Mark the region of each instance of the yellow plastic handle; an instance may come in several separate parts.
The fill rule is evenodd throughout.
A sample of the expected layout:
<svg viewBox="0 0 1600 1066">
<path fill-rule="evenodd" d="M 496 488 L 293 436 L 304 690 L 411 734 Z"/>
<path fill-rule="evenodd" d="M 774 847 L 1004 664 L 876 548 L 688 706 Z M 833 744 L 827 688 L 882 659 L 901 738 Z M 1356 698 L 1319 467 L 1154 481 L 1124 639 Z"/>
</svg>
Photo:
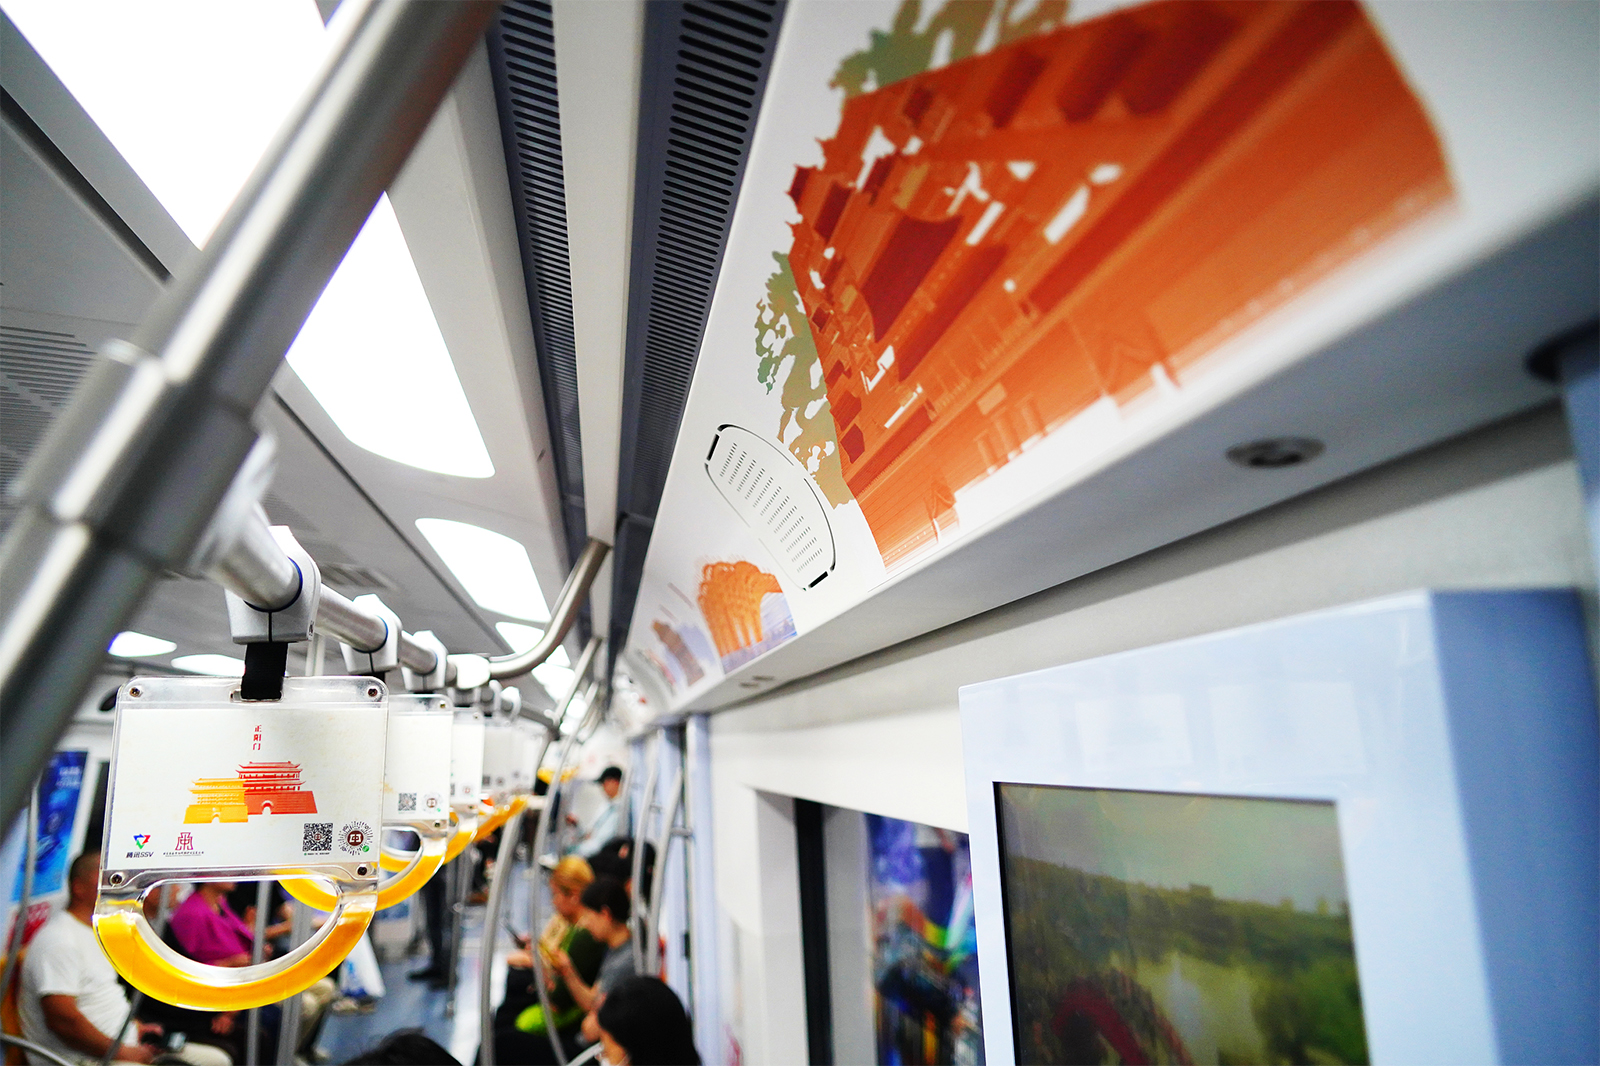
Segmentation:
<svg viewBox="0 0 1600 1066">
<path fill-rule="evenodd" d="M 446 834 L 422 836 L 422 847 L 408 867 L 398 875 L 380 882 L 377 892 L 376 910 L 384 910 L 411 897 L 436 873 L 443 861 L 450 839 Z M 331 910 L 337 901 L 337 896 L 325 887 L 330 883 L 320 878 L 287 878 L 279 881 L 285 891 L 302 903 L 319 910 Z"/>
<path fill-rule="evenodd" d="M 478 823 L 478 818 L 476 814 L 460 816 L 454 835 L 450 841 L 445 856 L 445 863 L 453 862 L 476 838 L 476 831 Z"/>
<path fill-rule="evenodd" d="M 408 850 L 390 846 L 386 842 L 380 845 L 379 865 L 382 870 L 392 873 L 399 873 L 408 869 L 420 853 L 414 849 Z M 451 833 L 455 832 L 454 825 L 457 818 L 456 812 L 450 811 Z M 405 829 L 421 837 L 419 831 L 407 825 Z M 396 826 L 385 826 L 386 829 L 393 828 L 397 829 L 402 827 Z"/>
<path fill-rule="evenodd" d="M 202 964 L 178 954 L 158 938 L 146 919 L 137 892 L 115 897 L 101 892 L 93 914 L 93 926 L 103 948 L 116 970 L 133 986 L 153 998 L 172 1005 L 206 1011 L 237 1011 L 268 1005 L 298 994 L 335 969 L 355 946 L 365 932 L 375 912 L 378 893 L 369 887 L 329 897 L 333 917 L 306 943 L 279 959 L 244 967 L 221 967 Z"/>
<path fill-rule="evenodd" d="M 511 817 L 512 808 L 510 803 L 500 808 L 485 802 L 473 840 L 479 842 L 489 837 Z"/>
</svg>

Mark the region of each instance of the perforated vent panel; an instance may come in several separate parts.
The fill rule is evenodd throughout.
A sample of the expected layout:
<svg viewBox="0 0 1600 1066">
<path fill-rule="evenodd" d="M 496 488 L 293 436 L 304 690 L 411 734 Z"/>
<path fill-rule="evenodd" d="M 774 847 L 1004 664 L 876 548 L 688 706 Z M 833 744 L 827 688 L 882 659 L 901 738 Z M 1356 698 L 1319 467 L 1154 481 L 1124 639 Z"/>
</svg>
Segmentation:
<svg viewBox="0 0 1600 1066">
<path fill-rule="evenodd" d="M 487 36 L 531 317 L 562 508 L 569 558 L 575 561 L 587 538 L 572 302 L 552 14 L 548 0 L 508 0 Z"/>
<path fill-rule="evenodd" d="M 714 3 L 657 1 L 647 5 L 637 167 L 619 484 L 619 511 L 610 635 L 613 650 L 625 644 L 650 534 L 671 460 L 776 43 L 784 5 L 777 0 Z"/>
<path fill-rule="evenodd" d="M 95 358 L 88 346 L 71 333 L 0 325 L 0 532 L 9 527 L 16 509 L 3 491 L 19 473 L 58 413 L 63 410 L 77 385 Z"/>
</svg>

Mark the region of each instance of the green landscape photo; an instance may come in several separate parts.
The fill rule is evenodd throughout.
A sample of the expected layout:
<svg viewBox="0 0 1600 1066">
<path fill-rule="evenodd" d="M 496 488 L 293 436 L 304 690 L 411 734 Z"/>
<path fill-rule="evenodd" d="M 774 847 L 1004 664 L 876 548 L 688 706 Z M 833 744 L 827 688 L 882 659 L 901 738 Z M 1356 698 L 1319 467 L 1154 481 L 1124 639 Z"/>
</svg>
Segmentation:
<svg viewBox="0 0 1600 1066">
<path fill-rule="evenodd" d="M 997 791 L 1017 1061 L 1035 1063 L 1362 1063 L 1369 1062 L 1336 813 L 1333 803 L 1004 784 Z"/>
</svg>

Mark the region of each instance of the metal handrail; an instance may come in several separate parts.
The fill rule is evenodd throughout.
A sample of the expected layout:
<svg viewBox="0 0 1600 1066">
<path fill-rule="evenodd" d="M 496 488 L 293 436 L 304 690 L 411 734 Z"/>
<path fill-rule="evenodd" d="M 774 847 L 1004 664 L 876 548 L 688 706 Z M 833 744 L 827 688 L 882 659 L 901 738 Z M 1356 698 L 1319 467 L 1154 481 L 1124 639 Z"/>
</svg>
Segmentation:
<svg viewBox="0 0 1600 1066">
<path fill-rule="evenodd" d="M 571 748 L 572 735 L 559 737 L 560 727 L 596 659 L 601 643 L 600 637 L 591 637 L 574 668 L 571 685 L 551 717 L 556 724 L 557 734 L 562 743 L 556 771 L 539 814 L 530 860 L 535 876 L 530 884 L 530 953 L 535 985 L 541 1004 L 547 1032 L 558 1062 L 565 1066 L 565 1057 L 553 1024 L 554 1017 L 545 983 L 545 971 L 537 943 L 542 925 L 540 921 L 540 887 L 537 876 L 548 834 L 549 823 Z M 480 998 L 480 1063 L 484 1066 L 494 1066 L 492 1017 L 486 998 Z M 480 956 L 480 988 L 488 988 L 494 943 L 498 929 L 488 925 L 486 921 Z M 504 876 L 504 867 L 497 866 L 496 881 Z M 586 717 L 594 710 L 592 703 L 586 711 Z"/>
<path fill-rule="evenodd" d="M 36 1056 L 59 1066 L 77 1066 L 79 1065 L 36 1043 L 8 1033 L 0 1032 L 0 1044 L 7 1044 L 24 1050 L 31 1057 Z"/>
<path fill-rule="evenodd" d="M 551 620 L 543 634 L 533 647 L 522 652 L 490 659 L 490 675 L 493 680 L 507 681 L 524 676 L 547 659 L 562 642 L 574 621 L 591 585 L 610 550 L 610 546 L 591 537 L 575 562 L 551 612 Z"/>
<path fill-rule="evenodd" d="M 493 1066 L 495 1061 L 493 1050 L 492 984 L 491 980 L 494 936 L 497 930 L 507 880 L 506 873 L 513 862 L 516 842 L 520 835 L 524 811 L 517 809 L 501 827 L 501 837 L 496 855 L 496 869 L 491 879 L 485 912 L 483 938 L 480 950 L 479 1000 L 480 1018 L 480 1049 L 479 1062 L 485 1066 Z"/>
<path fill-rule="evenodd" d="M 496 4 L 482 0 L 443 4 L 345 0 L 329 27 L 337 44 L 204 249 L 164 289 L 128 342 L 110 342 L 13 486 L 22 506 L 0 549 L 0 748 L 9 763 L 0 777 L 0 824 L 9 824 L 24 801 L 22 790 L 37 775 L 97 673 L 107 644 L 137 610 L 150 583 L 165 570 L 183 570 L 259 436 L 253 415 L 295 337 L 381 195 L 394 180 L 495 13 Z"/>
<path fill-rule="evenodd" d="M 630 923 L 633 933 L 632 951 L 636 972 L 645 973 L 644 939 L 646 914 L 640 903 L 644 901 L 642 889 L 642 873 L 645 847 L 650 816 L 660 809 L 655 796 L 659 775 L 660 748 L 662 743 L 662 730 L 658 728 L 651 737 L 648 760 L 649 767 L 643 805 L 634 834 L 631 879 L 632 893 Z"/>
<path fill-rule="evenodd" d="M 301 589 L 301 575 L 272 534 L 261 511 L 253 509 L 243 517 L 229 547 L 208 570 L 207 576 L 249 603 L 281 609 L 294 602 Z M 492 679 L 505 681 L 523 676 L 547 659 L 567 636 L 584 599 L 610 548 L 603 542 L 590 539 L 563 584 L 549 623 L 534 647 L 515 655 L 489 659 Z M 358 649 L 381 649 L 388 637 L 388 624 L 381 616 L 323 585 L 317 613 L 318 630 Z M 402 631 L 398 651 L 400 663 L 417 674 L 433 674 L 438 666 L 436 652 Z M 453 683 L 453 667 L 447 667 L 446 684 Z"/>
<path fill-rule="evenodd" d="M 584 723 L 580 722 L 579 727 L 560 739 L 562 746 L 551 781 L 546 803 L 540 813 L 530 858 L 536 872 L 535 880 L 530 887 L 530 937 L 536 940 L 543 926 L 542 902 L 543 894 L 536 873 L 543 868 L 544 851 L 549 839 L 550 822 L 558 804 L 559 792 L 576 737 Z M 546 1023 L 546 1031 L 559 1066 L 566 1066 L 566 1056 L 555 1027 L 543 958 L 536 946 L 531 953 L 535 987 Z M 579 667 L 575 669 L 573 691 L 580 685 L 600 646 L 600 639 L 594 636 L 585 649 Z M 585 711 L 585 720 L 597 713 L 598 703 L 591 701 Z M 567 708 L 563 706 L 561 714 L 556 716 L 558 723 L 564 718 Z M 485 1060 L 485 1066 L 493 1066 L 492 1060 Z"/>
<path fill-rule="evenodd" d="M 668 806 L 664 809 L 660 840 L 656 850 L 656 872 L 652 888 L 647 929 L 649 939 L 646 952 L 647 973 L 653 975 L 658 972 L 661 964 L 659 928 L 661 904 L 665 894 L 663 890 L 666 870 L 670 856 L 671 843 L 677 836 L 674 830 L 683 794 L 683 771 L 681 763 L 675 775 Z"/>
</svg>

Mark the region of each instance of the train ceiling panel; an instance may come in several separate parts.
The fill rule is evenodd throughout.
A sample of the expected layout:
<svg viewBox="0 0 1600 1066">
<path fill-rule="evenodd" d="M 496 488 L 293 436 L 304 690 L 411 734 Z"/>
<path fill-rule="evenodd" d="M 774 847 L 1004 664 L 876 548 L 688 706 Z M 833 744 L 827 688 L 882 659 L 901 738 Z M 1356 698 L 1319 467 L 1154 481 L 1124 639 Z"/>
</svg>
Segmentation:
<svg viewBox="0 0 1600 1066">
<path fill-rule="evenodd" d="M 500 531 L 526 546 L 544 596 L 553 597 L 567 571 L 539 387 L 521 295 L 520 273 L 487 59 L 480 49 L 392 192 L 393 209 L 495 467 L 493 478 L 471 479 L 432 474 L 369 453 L 346 438 L 296 375 L 285 368 L 258 416 L 279 442 L 277 470 L 266 504 L 270 518 L 293 527 L 317 558 L 328 560 L 328 584 L 348 594 L 377 591 L 411 629 L 434 629 L 452 650 L 498 653 L 509 647 L 494 623 L 511 619 L 477 605 L 414 525 L 418 517 L 446 518 Z M 0 124 L 4 240 L 0 240 L 0 471 L 9 482 L 64 404 L 93 351 L 110 338 L 127 336 L 169 275 L 195 251 L 185 234 L 7 17 L 3 53 L 4 122 Z M 135 665 L 165 669 L 172 656 L 202 652 L 232 654 L 221 590 L 210 582 L 171 577 L 155 586 L 131 628 L 176 642 L 176 650 Z M 524 691 L 535 707 L 549 701 L 531 682 Z"/>
<path fill-rule="evenodd" d="M 1109 6 L 795 2 L 787 7 L 640 582 L 626 656 L 631 672 L 673 710 L 716 708 L 1160 546 L 1555 396 L 1522 367 L 1530 348 L 1596 316 L 1600 132 L 1591 119 L 1598 9 L 1591 5 L 1148 2 Z M 825 577 L 797 573 L 780 529 L 768 528 L 720 460 L 736 435 L 777 481 L 808 481 L 838 558 Z"/>
</svg>

